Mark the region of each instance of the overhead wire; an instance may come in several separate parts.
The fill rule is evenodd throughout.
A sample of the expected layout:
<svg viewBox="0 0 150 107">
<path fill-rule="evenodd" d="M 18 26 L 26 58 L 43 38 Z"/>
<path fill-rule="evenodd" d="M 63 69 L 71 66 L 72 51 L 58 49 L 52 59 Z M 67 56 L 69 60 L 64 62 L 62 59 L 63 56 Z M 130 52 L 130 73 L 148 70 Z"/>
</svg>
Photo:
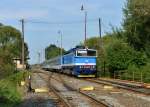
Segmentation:
<svg viewBox="0 0 150 107">
<path fill-rule="evenodd" d="M 85 23 L 85 21 L 83 20 L 78 20 L 70 21 L 72 20 L 68 21 L 56 21 L 58 22 L 54 21 L 50 21 L 38 20 L 31 19 L 33 20 L 29 19 L 25 19 L 25 23 L 38 24 L 42 24 L 55 25 L 67 25 L 76 24 Z M 103 33 L 105 32 L 109 32 L 110 26 L 108 26 L 102 22 L 102 26 L 103 30 L 102 29 Z M 88 19 L 87 22 L 89 23 L 98 22 L 99 19 L 97 18 L 93 19 Z"/>
<path fill-rule="evenodd" d="M 52 22 L 48 21 L 36 20 L 27 20 L 26 18 L 25 22 L 27 23 L 31 23 L 35 24 L 33 23 L 38 24 L 50 24 L 54 25 L 61 24 L 75 24 L 84 23 L 84 20 L 74 21 L 66 21 Z M 98 21 L 98 19 L 88 19 L 87 22 L 94 22 Z"/>
</svg>

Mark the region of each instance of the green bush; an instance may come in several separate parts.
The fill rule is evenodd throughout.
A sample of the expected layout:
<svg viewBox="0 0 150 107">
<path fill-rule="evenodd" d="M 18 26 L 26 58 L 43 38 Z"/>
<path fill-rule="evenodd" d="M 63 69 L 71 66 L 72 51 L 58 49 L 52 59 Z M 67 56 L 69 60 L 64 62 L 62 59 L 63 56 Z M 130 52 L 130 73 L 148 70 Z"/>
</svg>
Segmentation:
<svg viewBox="0 0 150 107">
<path fill-rule="evenodd" d="M 144 52 L 138 51 L 133 50 L 132 60 L 131 64 L 134 64 L 139 68 L 145 65 L 146 65 L 147 61 L 147 57 Z"/>
<path fill-rule="evenodd" d="M 19 82 L 20 84 L 20 81 L 24 79 L 27 75 L 27 73 L 25 72 L 19 72 L 15 74 L 4 79 L 0 81 L 0 96 L 1 100 L 0 102 L 0 106 L 6 107 L 10 106 L 8 107 L 12 107 L 19 103 L 20 103 L 21 99 L 21 94 L 18 92 L 17 87 Z"/>
<path fill-rule="evenodd" d="M 139 67 L 138 67 L 135 65 L 129 65 L 127 70 L 123 71 L 125 72 L 123 74 L 122 72 L 121 79 L 132 80 L 142 82 L 150 82 L 150 63 L 147 64 L 143 66 Z"/>
<path fill-rule="evenodd" d="M 133 51 L 131 47 L 128 46 L 128 44 L 123 43 L 121 40 L 117 39 L 116 40 L 109 44 L 107 48 L 106 47 L 107 61 L 107 65 L 111 71 L 122 70 L 124 70 L 128 68 L 128 66 L 132 60 Z"/>
<path fill-rule="evenodd" d="M 127 72 L 127 76 L 126 74 L 127 77 L 126 78 L 130 80 L 140 80 L 140 76 L 141 72 L 140 73 L 140 68 L 139 68 L 135 65 L 129 65 Z"/>
<path fill-rule="evenodd" d="M 114 40 L 112 43 L 110 43 L 106 49 L 107 61 L 107 67 L 109 68 L 110 72 L 114 73 L 115 71 L 126 70 L 128 69 L 129 65 L 134 65 L 139 68 L 140 67 L 145 65 L 147 61 L 146 59 L 146 55 L 144 53 L 137 51 L 136 51 L 126 43 L 125 43 L 121 40 L 119 39 Z"/>
<path fill-rule="evenodd" d="M 150 82 L 150 63 L 146 63 L 148 64 L 142 67 L 143 79 L 144 82 Z"/>
<path fill-rule="evenodd" d="M 17 91 L 16 84 L 11 81 L 7 80 L 3 80 L 1 81 L 0 82 L 0 96 L 4 98 L 5 100 L 6 98 L 5 102 L 2 103 L 16 103 L 20 101 L 21 97 L 19 93 Z"/>
</svg>

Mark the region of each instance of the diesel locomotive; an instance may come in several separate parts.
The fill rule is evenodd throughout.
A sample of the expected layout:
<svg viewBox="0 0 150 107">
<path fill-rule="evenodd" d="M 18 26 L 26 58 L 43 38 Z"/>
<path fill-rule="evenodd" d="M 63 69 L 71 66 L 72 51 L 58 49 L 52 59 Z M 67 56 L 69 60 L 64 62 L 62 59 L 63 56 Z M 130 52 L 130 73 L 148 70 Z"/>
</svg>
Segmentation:
<svg viewBox="0 0 150 107">
<path fill-rule="evenodd" d="M 96 65 L 97 51 L 94 49 L 90 49 L 83 47 L 78 47 L 74 48 L 70 50 L 66 53 L 64 55 L 53 58 L 46 61 L 42 63 L 42 68 L 45 69 L 57 72 L 61 72 L 66 74 L 73 75 L 77 77 L 95 77 L 96 75 Z"/>
</svg>

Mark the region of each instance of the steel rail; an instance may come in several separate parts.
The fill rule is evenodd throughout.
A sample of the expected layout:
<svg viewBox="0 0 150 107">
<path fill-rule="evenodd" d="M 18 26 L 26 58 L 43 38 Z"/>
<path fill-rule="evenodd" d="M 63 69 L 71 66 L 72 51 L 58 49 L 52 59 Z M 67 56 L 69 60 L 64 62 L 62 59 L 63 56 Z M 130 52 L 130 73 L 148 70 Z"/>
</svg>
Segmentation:
<svg viewBox="0 0 150 107">
<path fill-rule="evenodd" d="M 98 103 L 99 103 L 105 106 L 106 107 L 114 107 L 114 106 L 107 103 L 106 101 L 102 100 L 101 101 L 96 99 L 93 97 L 87 94 L 82 91 L 78 91 L 83 95 L 86 96 L 91 99 Z"/>
<path fill-rule="evenodd" d="M 122 84 L 112 81 L 113 82 L 109 81 L 94 79 L 85 79 L 88 81 L 100 84 L 114 86 L 115 87 L 122 88 L 123 89 L 132 91 L 137 93 L 146 95 L 150 95 L 150 89 L 143 88 L 139 87 L 138 88 L 133 86 L 134 87 L 132 87 L 128 85 Z"/>
<path fill-rule="evenodd" d="M 60 78 L 58 78 L 62 80 L 59 80 L 55 78 L 52 78 L 62 83 L 67 89 L 78 92 L 79 93 L 91 100 L 93 101 L 91 102 L 94 102 L 102 106 L 107 107 L 113 107 L 113 106 L 104 101 L 102 101 L 98 100 L 91 96 L 86 93 L 84 93 L 84 92 L 74 88 L 72 85 L 68 85 L 64 80 L 64 79 L 61 78 L 61 76 L 62 75 L 58 75 Z"/>
<path fill-rule="evenodd" d="M 58 100 L 59 98 L 61 102 L 62 102 L 64 107 L 73 107 L 71 104 L 66 101 L 64 97 L 61 96 L 64 96 L 60 94 L 55 87 L 51 85 L 51 76 L 52 78 L 53 73 L 49 75 L 48 81 L 47 80 L 47 79 L 38 74 L 40 77 L 40 78 L 46 80 L 44 81 L 50 82 L 48 84 L 50 90 L 48 91 L 52 91 L 58 98 Z M 42 73 L 47 75 L 48 74 L 40 71 L 36 73 Z M 34 71 L 34 73 L 35 73 L 35 72 Z"/>
<path fill-rule="evenodd" d="M 64 97 L 62 97 L 62 95 L 58 92 L 56 88 L 51 85 L 50 88 L 61 101 L 64 105 L 66 107 L 73 107 L 71 104 L 66 101 Z"/>
</svg>

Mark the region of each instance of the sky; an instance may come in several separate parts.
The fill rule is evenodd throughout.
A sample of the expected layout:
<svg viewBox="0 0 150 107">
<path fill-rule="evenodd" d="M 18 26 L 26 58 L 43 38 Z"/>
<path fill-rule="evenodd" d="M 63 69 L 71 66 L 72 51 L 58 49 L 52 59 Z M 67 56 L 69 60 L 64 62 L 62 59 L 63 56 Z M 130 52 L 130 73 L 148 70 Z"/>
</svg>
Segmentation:
<svg viewBox="0 0 150 107">
<path fill-rule="evenodd" d="M 122 10 L 125 4 L 125 0 L 1 0 L 0 7 L 0 22 L 6 25 L 10 25 L 20 30 L 21 30 L 21 24 L 19 20 L 23 18 L 24 20 L 25 18 L 25 41 L 28 45 L 30 53 L 30 58 L 29 63 L 32 64 L 38 63 L 38 53 L 41 53 L 41 59 L 40 57 L 41 62 L 44 61 L 44 50 L 48 45 L 53 44 L 60 46 L 60 34 L 57 32 L 60 31 L 62 32 L 63 41 L 62 39 L 63 48 L 67 50 L 74 47 L 79 44 L 79 43 L 84 41 L 84 14 L 86 10 L 87 14 L 87 38 L 94 37 L 99 35 L 98 24 L 98 18 L 101 18 L 102 22 L 102 33 L 104 36 L 106 32 L 111 32 L 111 26 L 117 27 L 121 27 L 121 26 L 123 19 L 123 14 Z M 81 12 L 81 6 L 83 5 L 85 10 Z"/>
</svg>

